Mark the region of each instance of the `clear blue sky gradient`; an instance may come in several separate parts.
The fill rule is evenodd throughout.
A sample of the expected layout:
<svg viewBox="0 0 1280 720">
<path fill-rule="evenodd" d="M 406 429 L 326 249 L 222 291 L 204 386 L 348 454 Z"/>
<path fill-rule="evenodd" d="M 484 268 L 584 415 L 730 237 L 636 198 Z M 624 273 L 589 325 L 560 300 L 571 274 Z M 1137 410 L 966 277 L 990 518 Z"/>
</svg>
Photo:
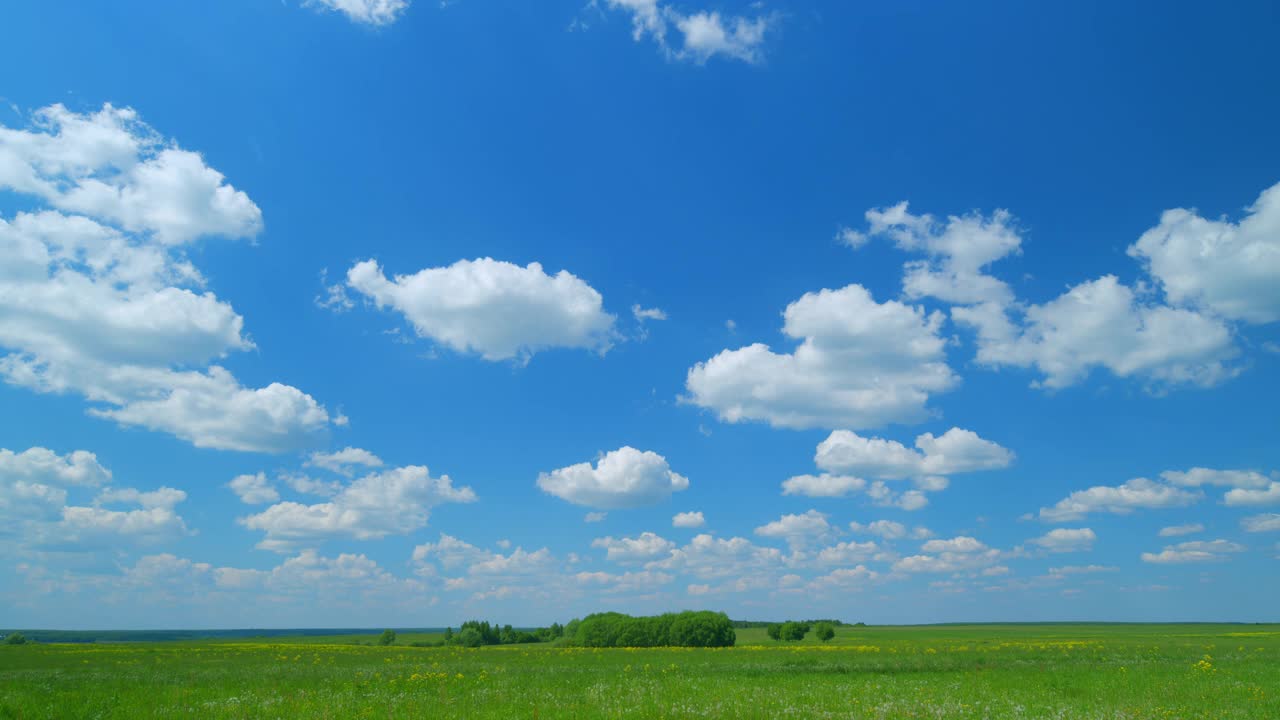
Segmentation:
<svg viewBox="0 0 1280 720">
<path fill-rule="evenodd" d="M 261 207 L 265 229 L 254 241 L 207 239 L 188 252 L 218 296 L 239 311 L 257 348 L 220 360 L 248 387 L 287 382 L 351 419 L 311 445 L 280 455 L 198 448 L 180 438 L 89 416 L 85 398 L 0 384 L 0 449 L 91 450 L 122 487 L 177 487 L 189 495 L 176 509 L 193 533 L 157 547 L 100 547 L 80 552 L 31 551 L 20 536 L 0 532 L 0 625 L 57 627 L 438 626 L 474 617 L 539 624 L 605 608 L 641 612 L 708 606 L 752 619 L 832 615 L 852 621 L 1193 620 L 1278 621 L 1280 533 L 1245 533 L 1240 519 L 1280 508 L 1223 506 L 1219 487 L 1188 507 L 1094 514 L 1061 526 L 1023 518 L 1081 489 L 1196 467 L 1280 471 L 1278 324 L 1232 324 L 1243 372 L 1210 388 L 1179 386 L 1159 392 L 1102 368 L 1061 391 L 1033 389 L 1038 370 L 978 364 L 973 333 L 947 322 L 946 360 L 962 382 L 929 400 L 937 418 L 858 431 L 910 445 L 918 434 L 965 427 L 1017 454 L 1009 468 L 957 475 L 919 511 L 876 507 L 864 495 L 819 499 L 780 494 L 782 480 L 814 471 L 814 448 L 835 428 L 783 429 L 760 422 L 729 423 L 684 398 L 687 370 L 721 351 L 759 342 L 789 353 L 781 311 L 805 293 L 860 283 L 880 302 L 901 297 L 904 254 L 882 237 L 855 251 L 833 239 L 841 225 L 865 230 L 864 211 L 901 202 L 939 217 L 1008 209 L 1022 233 L 1022 251 L 991 268 L 1026 303 L 1046 303 L 1071 286 L 1112 273 L 1131 286 L 1147 277 L 1126 249 L 1170 207 L 1237 221 L 1262 191 L 1280 181 L 1280 57 L 1275 50 L 1280 11 L 1274 2 L 975 3 L 774 1 L 759 63 L 714 56 L 703 64 L 666 57 L 650 39 L 634 40 L 626 13 L 573 0 L 414 2 L 395 23 L 373 28 L 287 0 L 183 3 L 16 0 L 0 7 L 0 125 L 26 129 L 33 110 L 60 102 L 77 113 L 124 106 L 217 170 Z M 680 574 L 669 584 L 607 592 L 479 598 L 429 577 L 399 601 L 315 593 L 283 604 L 263 593 L 196 601 L 174 590 L 112 583 L 143 556 L 165 553 L 213 566 L 271 570 L 290 556 L 254 548 L 263 535 L 236 522 L 252 512 L 226 485 L 237 474 L 297 472 L 310 452 L 364 447 L 393 466 L 422 465 L 476 491 L 478 502 L 435 506 L 425 527 L 366 541 L 337 535 L 306 544 L 325 557 L 360 553 L 397 578 L 413 578 L 412 549 L 446 534 L 494 552 L 548 548 L 558 573 L 640 571 L 609 562 L 592 540 L 653 532 L 682 546 L 700 531 L 787 551 L 786 543 L 754 533 L 783 514 L 820 510 L 849 542 L 848 523 L 887 519 L 930 528 L 937 539 L 968 535 L 1005 552 L 1009 575 L 893 574 L 889 563 L 865 562 L 879 579 L 823 597 L 778 593 L 771 586 L 697 596 L 687 589 L 705 580 Z M 402 274 L 482 257 L 570 272 L 600 292 L 622 338 L 607 354 L 552 348 L 523 363 L 488 360 L 417 338 L 402 317 L 362 302 L 345 314 L 318 307 L 314 299 L 361 259 Z M 537 476 L 627 445 L 661 454 L 691 485 L 662 504 L 610 512 L 602 523 L 583 523 L 585 509 L 539 490 Z M 1139 557 L 1180 541 L 1216 539 L 1246 546 L 1214 563 L 1156 564 Z M 1089 551 L 1057 554 L 1015 550 L 1056 527 L 1090 527 L 1098 537 Z M 1069 565 L 1116 568 L 1044 583 L 1049 568 Z M 0 218 L 33 207 L 31 198 L 0 192 Z M 672 528 L 672 514 L 702 510 L 705 529 Z M 1201 535 L 1161 539 L 1162 526 L 1203 523 Z M 756 15 L 747 2 L 677 6 Z M 669 319 L 639 324 L 631 305 L 661 308 Z M 900 557 L 921 553 L 919 539 L 889 542 Z M 61 578 L 55 587 L 36 587 L 33 565 Z"/>
</svg>

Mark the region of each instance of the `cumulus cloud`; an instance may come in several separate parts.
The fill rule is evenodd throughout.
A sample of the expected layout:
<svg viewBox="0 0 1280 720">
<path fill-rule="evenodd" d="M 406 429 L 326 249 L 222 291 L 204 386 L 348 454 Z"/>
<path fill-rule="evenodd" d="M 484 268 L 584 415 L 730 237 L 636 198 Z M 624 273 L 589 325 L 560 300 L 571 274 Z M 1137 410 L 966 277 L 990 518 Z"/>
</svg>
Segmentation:
<svg viewBox="0 0 1280 720">
<path fill-rule="evenodd" d="M 825 514 L 812 509 L 800 514 L 784 514 L 778 519 L 756 528 L 754 533 L 762 537 L 783 539 L 794 547 L 800 547 L 812 542 L 821 540 L 831 535 L 834 531 Z"/>
<path fill-rule="evenodd" d="M 333 537 L 351 537 L 362 540 L 375 539 L 394 534 L 407 534 L 426 526 L 431 508 L 446 503 L 469 503 L 477 499 L 470 487 L 455 487 L 448 476 L 432 477 L 426 466 L 407 466 L 369 474 L 345 486 L 327 502 L 309 505 L 291 501 L 277 503 L 256 514 L 241 518 L 239 522 L 246 528 L 263 531 L 266 536 L 258 547 L 284 552 L 303 543 L 314 542 Z"/>
<path fill-rule="evenodd" d="M 1206 309 L 1226 318 L 1252 323 L 1270 323 L 1280 319 L 1280 183 L 1267 188 L 1247 210 L 1247 215 L 1236 224 L 1225 219 L 1209 220 L 1189 209 L 1170 209 L 1162 214 L 1158 225 L 1146 231 L 1128 250 L 1129 255 L 1141 261 L 1151 276 L 1157 280 L 1170 302 Z"/>
<path fill-rule="evenodd" d="M 783 553 L 776 548 L 758 546 L 741 537 L 721 539 L 708 534 L 699 534 L 683 546 L 672 551 L 669 557 L 647 564 L 648 569 L 691 574 L 701 580 L 729 580 L 736 590 L 738 580 L 751 577 L 766 578 L 777 572 L 783 565 Z"/>
<path fill-rule="evenodd" d="M 0 447 L 0 479 L 7 483 L 25 482 L 92 487 L 110 482 L 111 472 L 99 463 L 95 454 L 84 450 L 77 450 L 62 456 L 44 447 L 34 447 L 19 453 Z"/>
<path fill-rule="evenodd" d="M 864 490 L 868 484 L 864 479 L 857 477 L 824 473 L 820 475 L 803 475 L 795 476 L 784 481 L 782 485 L 784 495 L 797 495 L 809 497 L 843 497 Z"/>
<path fill-rule="evenodd" d="M 1272 513 L 1247 517 L 1241 520 L 1241 527 L 1247 532 L 1259 532 L 1280 531 L 1280 514 Z"/>
<path fill-rule="evenodd" d="M 402 314 L 419 336 L 459 352 L 474 352 L 489 361 L 517 358 L 525 362 L 538 352 L 553 348 L 581 348 L 604 353 L 613 345 L 615 316 L 604 312 L 602 295 L 582 280 L 564 270 L 549 276 L 536 261 L 524 267 L 488 258 L 461 260 L 448 267 L 427 268 L 411 275 L 398 275 L 388 280 L 378 263 L 370 259 L 356 264 L 348 271 L 348 285 L 382 308 L 390 308 Z"/>
<path fill-rule="evenodd" d="M 544 596 L 552 589 L 568 581 L 558 571 L 558 562 L 546 547 L 531 552 L 519 547 L 505 554 L 483 549 L 443 533 L 438 542 L 419 545 L 412 552 L 412 563 L 418 576 L 439 580 L 447 591 L 455 592 L 466 591 L 473 600 Z"/>
<path fill-rule="evenodd" d="M 363 449 L 349 446 L 341 450 L 333 452 L 313 452 L 304 464 L 310 467 L 316 467 L 349 476 L 353 474 L 357 468 L 378 468 L 383 466 L 383 461 L 371 452 Z"/>
<path fill-rule="evenodd" d="M 1230 490 L 1224 495 L 1224 504 L 1230 506 L 1248 506 L 1271 505 L 1280 503 L 1280 482 L 1273 481 L 1264 489 L 1255 490 L 1238 488 Z"/>
<path fill-rule="evenodd" d="M 0 186 L 37 205 L 0 221 L 0 379 L 39 392 L 80 394 L 93 403 L 90 413 L 124 424 L 168 432 L 202 447 L 277 452 L 308 442 L 331 422 L 327 412 L 313 398 L 290 386 L 275 383 L 261 389 L 243 388 L 225 368 L 210 364 L 233 352 L 252 349 L 242 317 L 205 287 L 205 279 L 185 256 L 185 247 L 205 237 L 253 238 L 262 230 L 261 212 L 248 196 L 231 186 L 197 154 L 177 147 L 141 122 L 133 110 L 104 105 L 100 111 L 79 115 L 58 104 L 35 112 L 32 128 L 16 130 L 0 126 Z"/>
<path fill-rule="evenodd" d="M 1185 507 L 1198 501 L 1202 496 L 1198 493 L 1155 482 L 1145 478 L 1137 478 L 1128 481 L 1119 486 L 1097 486 L 1074 492 L 1052 507 L 1039 509 L 1039 519 L 1048 522 L 1067 522 L 1081 519 L 1090 513 L 1128 514 L 1137 509 L 1151 509 Z"/>
<path fill-rule="evenodd" d="M 19 548 L 76 552 L 111 551 L 154 544 L 188 535 L 186 524 L 173 508 L 187 498 L 186 492 L 168 487 L 145 491 L 130 487 L 102 487 L 91 500 L 76 500 L 73 496 L 98 487 L 112 478 L 111 472 L 100 464 L 93 453 L 80 450 L 61 455 L 45 448 L 36 447 L 20 452 L 0 448 L 0 531 L 0 535 L 11 535 Z"/>
<path fill-rule="evenodd" d="M 944 317 L 939 313 L 926 314 L 922 308 L 893 301 L 877 303 L 866 289 L 856 284 L 840 289 L 807 293 L 785 309 L 783 333 L 801 343 L 792 354 L 780 354 L 759 343 L 734 350 L 725 350 L 690 369 L 686 377 L 687 401 L 716 412 L 723 422 L 764 421 L 778 428 L 865 428 L 920 421 L 931 414 L 927 405 L 930 395 L 951 389 L 959 380 L 946 363 L 941 327 Z"/>
<path fill-rule="evenodd" d="M 659 308 L 644 308 L 638 304 L 633 304 L 631 309 L 634 318 L 638 321 L 642 322 L 650 320 L 654 320 L 659 321 L 668 319 L 667 313 Z"/>
<path fill-rule="evenodd" d="M 876 535 L 889 540 L 906 539 L 927 539 L 933 534 L 927 527 L 919 526 L 908 529 L 904 524 L 887 520 L 879 520 L 865 524 L 852 521 L 849 525 L 851 532 Z"/>
<path fill-rule="evenodd" d="M 1214 386 L 1241 372 L 1234 323 L 1271 323 L 1280 316 L 1280 184 L 1265 190 L 1240 222 L 1208 220 L 1187 209 L 1170 210 L 1127 251 L 1150 276 L 1129 287 L 1112 274 L 1076 284 L 1060 296 L 1040 305 L 1017 300 L 1005 283 L 984 273 L 985 264 L 1018 250 L 1020 243 L 1003 210 L 986 219 L 979 216 L 951 220 L 944 229 L 928 216 L 911 216 L 904 204 L 868 214 L 872 234 L 889 234 L 903 249 L 925 251 L 931 259 L 907 264 L 903 288 L 908 297 L 931 296 L 953 304 L 952 319 L 977 331 L 977 360 L 984 365 L 1035 368 L 1042 377 L 1033 385 L 1055 390 L 1079 383 L 1099 368 L 1121 377 L 1139 379 L 1153 391 L 1183 385 Z"/>
<path fill-rule="evenodd" d="M 607 537 L 595 539 L 592 543 L 592 547 L 605 549 L 608 561 L 623 563 L 642 563 L 667 557 L 677 545 L 651 532 L 645 532 L 635 538 L 619 538 Z"/>
<path fill-rule="evenodd" d="M 607 8 L 628 13 L 631 17 L 634 40 L 640 41 L 647 37 L 653 40 L 668 59 L 689 61 L 701 64 L 714 57 L 721 56 L 753 64 L 761 61 L 765 33 L 773 23 L 772 16 L 725 16 L 713 11 L 700 11 L 686 14 L 669 4 L 664 4 L 656 0 L 604 0 Z M 673 27 L 680 38 L 678 44 L 669 43 L 669 32 Z"/>
<path fill-rule="evenodd" d="M 705 519 L 701 511 L 692 511 L 688 512 L 682 512 L 673 516 L 672 523 L 673 527 L 680 528 L 698 528 L 705 525 Z"/>
<path fill-rule="evenodd" d="M 341 13 L 354 22 L 371 26 L 385 26 L 394 23 L 410 5 L 409 0 L 304 0 L 304 5 L 318 10 Z"/>
<path fill-rule="evenodd" d="M 1266 489 L 1271 481 L 1264 475 L 1255 471 L 1237 470 L 1218 470 L 1200 467 L 1196 467 L 1185 471 L 1166 471 L 1161 474 L 1161 478 L 1173 485 L 1184 487 L 1221 486 L 1240 489 Z"/>
<path fill-rule="evenodd" d="M 1028 541 L 1052 553 L 1077 552 L 1090 550 L 1096 538 L 1095 532 L 1089 528 L 1070 529 L 1064 528 L 1059 528 L 1050 531 L 1044 535 Z"/>
<path fill-rule="evenodd" d="M 1205 529 L 1205 525 L 1198 523 L 1162 527 L 1157 534 L 1161 537 L 1174 537 L 1203 532 Z"/>
<path fill-rule="evenodd" d="M 903 290 L 906 296 L 914 299 L 933 297 L 949 303 L 968 305 L 988 302 L 1005 304 L 1013 301 L 1013 294 L 1006 283 L 984 272 L 989 265 L 1009 255 L 1020 252 L 1021 239 L 1010 214 L 1000 209 L 987 218 L 975 213 L 964 216 L 950 216 L 944 224 L 928 214 L 916 215 L 910 214 L 907 201 L 891 207 L 868 210 L 865 215 L 869 225 L 868 236 L 888 236 L 903 251 L 924 253 L 928 259 L 909 262 L 904 266 Z"/>
<path fill-rule="evenodd" d="M 1225 560 L 1228 553 L 1236 553 L 1243 552 L 1246 548 L 1242 545 L 1224 540 L 1215 540 L 1211 541 L 1197 541 L 1187 542 L 1165 547 L 1160 553 L 1141 553 L 1142 562 L 1158 564 L 1176 564 L 1202 562 L 1211 562 Z"/>
<path fill-rule="evenodd" d="M 1144 298 L 1111 274 L 1075 285 L 1064 294 L 1044 304 L 1024 306 L 1019 323 L 1011 320 L 1006 308 L 991 303 L 951 309 L 953 319 L 976 330 L 978 338 L 977 361 L 988 366 L 1035 367 L 1044 377 L 1034 385 L 1048 389 L 1061 389 L 1083 381 L 1094 368 L 1103 368 L 1117 376 L 1138 378 L 1154 387 L 1188 384 L 1210 387 L 1236 375 L 1238 370 L 1231 361 L 1238 355 L 1231 330 L 1221 319 L 1189 309 L 1169 307 Z"/>
<path fill-rule="evenodd" d="M 543 491 L 575 504 L 602 509 L 625 509 L 657 504 L 670 498 L 673 493 L 685 490 L 690 485 L 687 478 L 671 470 L 666 459 L 657 453 L 625 446 L 602 455 L 594 466 L 590 463 L 581 463 L 540 474 L 537 484 Z"/>
<path fill-rule="evenodd" d="M 895 441 L 878 438 L 866 438 L 847 430 L 835 430 L 816 448 L 815 463 L 824 470 L 887 480 L 915 477 L 942 476 L 960 473 L 1005 468 L 1013 462 L 1014 456 L 1012 452 L 967 430 L 953 427 L 938 438 L 926 432 L 915 439 L 915 451 Z"/>
<path fill-rule="evenodd" d="M 263 504 L 277 502 L 280 498 L 279 492 L 271 485 L 264 472 L 253 474 L 246 474 L 235 477 L 228 485 L 244 504 Z"/>
</svg>

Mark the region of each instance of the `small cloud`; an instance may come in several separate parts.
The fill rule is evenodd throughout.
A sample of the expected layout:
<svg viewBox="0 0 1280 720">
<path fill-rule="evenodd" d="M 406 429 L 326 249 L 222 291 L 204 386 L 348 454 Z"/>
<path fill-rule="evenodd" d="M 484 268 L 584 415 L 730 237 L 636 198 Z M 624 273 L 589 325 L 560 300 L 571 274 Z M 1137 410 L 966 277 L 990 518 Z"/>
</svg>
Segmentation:
<svg viewBox="0 0 1280 720">
<path fill-rule="evenodd" d="M 857 249 L 865 245 L 868 240 L 868 235 L 845 226 L 841 226 L 836 233 L 835 240 L 839 243 L 853 249 Z"/>
<path fill-rule="evenodd" d="M 659 308 L 643 308 L 638 304 L 633 304 L 631 309 L 634 317 L 641 322 L 648 320 L 664 320 L 668 319 L 667 313 Z"/>
<path fill-rule="evenodd" d="M 603 521 L 607 516 L 607 512 L 587 512 L 584 517 L 584 523 L 598 523 Z"/>
</svg>

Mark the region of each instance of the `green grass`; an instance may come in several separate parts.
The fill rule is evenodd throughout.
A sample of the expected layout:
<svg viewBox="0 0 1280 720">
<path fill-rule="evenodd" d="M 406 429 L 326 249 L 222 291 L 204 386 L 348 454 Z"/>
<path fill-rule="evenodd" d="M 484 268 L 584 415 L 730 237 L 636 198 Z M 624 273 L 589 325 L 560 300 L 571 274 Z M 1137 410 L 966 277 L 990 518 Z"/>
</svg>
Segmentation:
<svg viewBox="0 0 1280 720">
<path fill-rule="evenodd" d="M 366 646 L 377 636 L 190 642 L 0 647 L 0 718 L 260 718 L 647 718 L 651 717 L 1014 718 L 1280 718 L 1280 626 L 1216 625 L 989 625 L 841 629 L 832 643 L 774 644 L 761 629 L 738 630 L 739 647 L 724 649 L 569 649 L 538 645 L 463 649 Z"/>
</svg>

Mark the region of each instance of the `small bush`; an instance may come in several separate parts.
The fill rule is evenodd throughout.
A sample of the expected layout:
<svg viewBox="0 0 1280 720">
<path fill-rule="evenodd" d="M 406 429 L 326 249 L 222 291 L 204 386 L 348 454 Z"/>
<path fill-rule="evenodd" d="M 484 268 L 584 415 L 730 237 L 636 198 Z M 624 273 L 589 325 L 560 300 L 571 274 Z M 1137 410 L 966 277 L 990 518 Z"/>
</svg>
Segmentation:
<svg viewBox="0 0 1280 720">
<path fill-rule="evenodd" d="M 394 644 L 396 640 L 396 632 L 390 629 L 385 629 L 378 639 L 378 644 L 381 646 L 388 646 Z"/>
<path fill-rule="evenodd" d="M 817 638 L 824 643 L 829 641 L 836 635 L 833 626 L 827 622 L 819 622 L 814 627 L 814 632 Z"/>
<path fill-rule="evenodd" d="M 19 632 L 12 632 L 5 639 L 5 643 L 9 645 L 23 645 L 27 643 L 27 640 L 23 634 Z"/>
</svg>

